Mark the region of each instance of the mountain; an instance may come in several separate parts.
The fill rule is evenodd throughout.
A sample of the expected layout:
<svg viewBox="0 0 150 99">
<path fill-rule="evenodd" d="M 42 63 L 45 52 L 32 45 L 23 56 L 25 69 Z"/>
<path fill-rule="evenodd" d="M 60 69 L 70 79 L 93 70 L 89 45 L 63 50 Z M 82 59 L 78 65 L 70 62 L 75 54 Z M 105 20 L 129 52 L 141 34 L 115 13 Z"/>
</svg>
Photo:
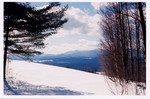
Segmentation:
<svg viewBox="0 0 150 99">
<path fill-rule="evenodd" d="M 99 53 L 99 50 L 92 50 L 84 51 L 74 50 L 76 51 L 71 51 L 60 54 L 55 55 L 49 54 L 44 54 L 32 57 L 33 60 L 44 60 L 42 59 L 46 60 L 44 59 L 58 58 L 77 58 L 81 57 L 79 58 L 83 57 L 81 58 L 87 58 L 98 57 Z"/>
<path fill-rule="evenodd" d="M 76 50 L 75 51 L 71 51 L 61 54 L 57 55 L 57 57 L 97 57 L 99 53 L 98 54 L 98 50 L 92 50 L 84 51 L 86 50 L 82 51 Z"/>
<path fill-rule="evenodd" d="M 70 51 L 60 54 L 55 55 L 53 54 L 44 54 L 32 56 L 30 58 L 33 60 L 43 60 L 55 58 L 80 58 L 78 57 L 83 58 L 89 58 L 98 57 L 101 53 L 102 50 L 101 50 L 95 49 L 97 50 L 84 50 L 80 51 L 78 50 Z M 8 57 L 15 60 L 21 60 L 25 58 L 25 57 L 20 55 L 19 57 L 15 55 L 9 55 Z M 24 58 L 19 58 L 22 57 Z"/>
<path fill-rule="evenodd" d="M 9 59 L 18 60 L 22 60 L 27 58 L 25 56 L 17 55 L 12 55 L 8 54 L 7 58 Z"/>
</svg>

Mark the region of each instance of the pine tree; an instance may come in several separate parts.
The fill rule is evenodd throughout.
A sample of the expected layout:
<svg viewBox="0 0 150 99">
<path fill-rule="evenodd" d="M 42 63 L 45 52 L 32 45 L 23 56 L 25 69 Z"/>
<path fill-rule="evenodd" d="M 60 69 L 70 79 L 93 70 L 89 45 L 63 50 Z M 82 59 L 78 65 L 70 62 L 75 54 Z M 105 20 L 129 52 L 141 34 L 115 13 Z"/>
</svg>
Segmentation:
<svg viewBox="0 0 150 99">
<path fill-rule="evenodd" d="M 40 49 L 45 47 L 44 40 L 47 37 L 51 35 L 56 33 L 58 28 L 60 28 L 63 24 L 67 22 L 67 18 L 63 18 L 65 12 L 67 8 L 68 7 L 60 8 L 59 9 L 60 3 L 57 2 L 51 3 L 46 7 L 41 9 L 37 9 L 33 7 L 30 6 L 29 3 L 23 3 L 9 2 L 5 2 L 4 5 L 4 41 L 5 45 L 4 52 L 4 80 L 5 78 L 5 72 L 7 57 L 8 52 L 9 54 L 22 55 L 27 57 L 36 54 L 40 54 L 42 53 L 38 51 L 35 49 Z M 54 7 L 58 7 L 58 10 L 54 11 L 53 8 Z"/>
</svg>

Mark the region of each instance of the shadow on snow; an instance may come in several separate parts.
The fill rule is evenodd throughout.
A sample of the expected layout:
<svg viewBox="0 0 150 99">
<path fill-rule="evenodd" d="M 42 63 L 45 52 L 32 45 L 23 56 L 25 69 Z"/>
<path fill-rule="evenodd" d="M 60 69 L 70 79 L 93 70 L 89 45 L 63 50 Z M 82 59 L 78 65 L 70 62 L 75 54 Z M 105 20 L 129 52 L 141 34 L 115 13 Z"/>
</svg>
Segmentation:
<svg viewBox="0 0 150 99">
<path fill-rule="evenodd" d="M 63 87 L 52 87 L 41 85 L 33 85 L 26 82 L 21 81 L 17 80 L 14 79 L 16 78 L 9 78 L 11 77 L 7 78 L 8 79 L 4 81 L 4 95 L 77 95 L 92 94 L 90 93 L 79 92 L 67 89 Z"/>
</svg>

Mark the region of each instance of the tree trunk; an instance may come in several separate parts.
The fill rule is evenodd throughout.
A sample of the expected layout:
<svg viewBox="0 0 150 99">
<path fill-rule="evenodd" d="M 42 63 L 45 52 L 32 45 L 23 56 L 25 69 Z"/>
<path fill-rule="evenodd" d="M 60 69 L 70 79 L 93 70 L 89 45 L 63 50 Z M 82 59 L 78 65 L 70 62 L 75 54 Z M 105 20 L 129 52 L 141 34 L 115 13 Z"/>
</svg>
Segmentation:
<svg viewBox="0 0 150 99">
<path fill-rule="evenodd" d="M 146 60 L 146 24 L 144 18 L 143 9 L 142 11 L 142 6 L 141 2 L 138 2 L 138 7 L 140 15 L 141 23 L 143 34 L 143 41 L 145 49 L 144 53 L 145 55 L 145 62 Z"/>
<path fill-rule="evenodd" d="M 138 2 L 138 7 L 140 15 L 141 22 L 140 20 L 141 24 L 143 33 L 143 37 L 144 51 L 144 71 L 146 71 L 146 22 L 145 23 L 144 16 L 142 7 L 142 3 L 140 2 Z M 146 72 L 145 73 L 144 75 L 146 75 Z M 145 80 L 145 82 L 146 82 L 146 81 Z"/>
<path fill-rule="evenodd" d="M 6 69 L 7 55 L 8 47 L 8 43 L 9 29 L 9 15 L 8 18 L 7 28 L 5 41 L 4 56 L 4 62 L 3 66 L 4 64 L 3 73 L 3 79 L 6 79 Z"/>
</svg>

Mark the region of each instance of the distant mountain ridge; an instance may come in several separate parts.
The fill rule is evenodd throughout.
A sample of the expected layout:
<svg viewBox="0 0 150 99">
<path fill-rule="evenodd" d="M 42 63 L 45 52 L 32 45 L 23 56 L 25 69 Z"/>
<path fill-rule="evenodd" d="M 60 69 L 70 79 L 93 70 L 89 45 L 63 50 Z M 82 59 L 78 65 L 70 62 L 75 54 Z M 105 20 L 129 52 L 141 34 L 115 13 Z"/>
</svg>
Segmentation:
<svg viewBox="0 0 150 99">
<path fill-rule="evenodd" d="M 86 50 L 82 51 L 77 50 L 73 51 L 70 51 L 60 54 L 55 55 L 51 54 L 43 54 L 36 56 L 32 57 L 33 60 L 47 59 L 52 58 L 73 58 L 86 57 L 97 57 L 99 54 L 99 50 L 90 50 L 84 51 Z"/>
<path fill-rule="evenodd" d="M 79 51 L 79 50 L 64 52 L 66 53 L 59 54 L 53 55 L 55 54 L 43 54 L 30 57 L 32 60 L 41 60 L 55 58 L 73 58 L 86 57 L 90 58 L 91 57 L 98 57 L 101 53 L 102 50 L 94 49 L 96 50 L 85 50 Z M 12 59 L 18 60 L 22 60 L 22 59 L 14 55 L 9 55 L 8 57 Z M 24 56 L 19 55 L 22 57 Z"/>
<path fill-rule="evenodd" d="M 57 66 L 70 68 L 84 71 L 97 72 L 101 71 L 100 70 L 100 64 L 99 55 L 101 54 L 101 50 L 85 50 L 87 51 L 83 50 L 84 51 L 74 50 L 76 51 L 71 51 L 60 54 L 55 55 L 51 54 L 46 54 L 36 55 L 29 58 L 34 62 L 37 63 L 52 65 Z M 25 60 L 21 58 L 18 58 L 21 57 L 26 58 L 23 56 L 19 55 L 19 56 L 20 57 L 15 56 L 16 55 L 9 55 L 8 57 L 14 60 Z"/>
<path fill-rule="evenodd" d="M 71 51 L 61 54 L 60 54 L 56 56 L 63 57 L 95 57 L 99 54 L 98 51 L 99 50 L 90 50 L 84 51 L 86 50 L 82 51 L 76 50 L 75 51 Z"/>
</svg>

